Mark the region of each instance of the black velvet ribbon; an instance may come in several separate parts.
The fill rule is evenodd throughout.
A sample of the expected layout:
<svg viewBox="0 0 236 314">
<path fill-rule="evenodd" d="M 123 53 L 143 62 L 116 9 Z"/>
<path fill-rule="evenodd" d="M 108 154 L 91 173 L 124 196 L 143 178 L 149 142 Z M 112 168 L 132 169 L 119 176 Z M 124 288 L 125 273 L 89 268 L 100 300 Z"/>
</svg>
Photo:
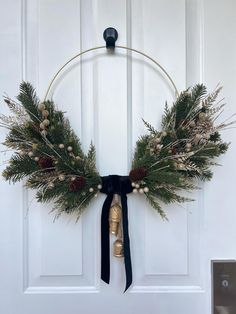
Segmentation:
<svg viewBox="0 0 236 314">
<path fill-rule="evenodd" d="M 123 240 L 124 258 L 126 277 L 126 286 L 124 292 L 129 288 L 132 283 L 132 269 L 130 249 L 130 245 L 128 225 L 128 213 L 127 198 L 127 194 L 132 192 L 133 188 L 132 187 L 131 182 L 128 176 L 111 175 L 107 176 L 101 177 L 102 181 L 102 187 L 101 192 L 107 194 L 106 198 L 103 205 L 101 219 L 101 279 L 109 285 L 110 279 L 110 247 L 109 224 L 109 212 L 112 202 L 114 194 L 120 195 L 121 199 L 122 214 L 123 228 Z"/>
</svg>

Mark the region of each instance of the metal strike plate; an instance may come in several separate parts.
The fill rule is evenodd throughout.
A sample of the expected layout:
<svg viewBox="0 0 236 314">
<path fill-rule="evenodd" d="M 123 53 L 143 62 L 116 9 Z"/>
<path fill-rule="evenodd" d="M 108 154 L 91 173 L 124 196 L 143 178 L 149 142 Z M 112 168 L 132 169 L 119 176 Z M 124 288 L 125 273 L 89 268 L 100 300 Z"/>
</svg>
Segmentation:
<svg viewBox="0 0 236 314">
<path fill-rule="evenodd" d="M 212 263 L 212 314 L 236 314 L 236 260 L 213 260 Z"/>
</svg>

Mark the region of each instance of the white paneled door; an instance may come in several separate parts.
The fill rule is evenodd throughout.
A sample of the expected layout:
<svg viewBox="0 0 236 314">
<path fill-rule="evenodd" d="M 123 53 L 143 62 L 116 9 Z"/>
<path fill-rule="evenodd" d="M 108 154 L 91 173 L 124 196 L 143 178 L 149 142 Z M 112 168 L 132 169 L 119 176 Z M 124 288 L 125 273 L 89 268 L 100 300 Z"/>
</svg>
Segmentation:
<svg viewBox="0 0 236 314">
<path fill-rule="evenodd" d="M 53 215 L 49 213 L 51 205 L 43 206 L 35 201 L 34 194 L 25 190 L 21 184 L 10 186 L 1 179 L 0 184 L 0 314 L 84 314 L 103 313 L 126 314 L 207 314 L 211 313 L 211 278 L 210 259 L 234 259 L 236 255 L 236 222 L 234 190 L 236 141 L 234 129 L 224 134 L 226 140 L 232 142 L 231 150 L 219 160 L 224 166 L 215 169 L 215 176 L 211 183 L 201 185 L 202 189 L 194 194 L 195 202 L 180 207 L 171 205 L 165 208 L 170 222 L 164 222 L 141 196 L 128 195 L 131 248 L 133 268 L 133 286 L 124 294 L 125 281 L 124 266 L 122 259 L 111 258 L 111 282 L 109 286 L 100 281 L 100 223 L 101 209 L 105 196 L 101 194 L 84 213 L 79 223 L 75 224 L 75 218 L 63 216 L 53 224 Z M 92 47 L 104 45 L 102 34 L 105 28 L 113 25 L 119 32 L 118 45 L 128 46 L 145 52 L 158 61 L 171 75 L 179 91 L 198 82 L 203 82 L 212 90 L 219 82 L 225 86 L 222 96 L 226 96 L 228 104 L 226 117 L 235 112 L 236 46 L 235 30 L 236 26 L 236 2 L 232 0 L 81 0 L 0 0 L 0 94 L 17 95 L 20 80 L 32 81 L 40 97 L 44 96 L 50 80 L 61 65 L 78 52 Z M 158 128 L 166 99 L 171 104 L 175 96 L 173 90 L 163 74 L 153 64 L 136 54 L 131 54 L 117 48 L 114 53 L 108 53 L 105 49 L 89 53 L 68 67 L 53 87 L 53 98 L 61 109 L 66 112 L 74 129 L 82 140 L 83 147 L 86 151 L 91 140 L 96 144 L 97 166 L 102 175 L 114 174 L 127 175 L 130 168 L 134 145 L 139 135 L 145 132 L 141 118 L 146 119 Z M 9 156 L 9 152 L 1 155 L 1 171 Z M 0 130 L 0 141 L 4 139 L 4 130 Z M 7 112 L 2 104 L 1 112 Z"/>
</svg>

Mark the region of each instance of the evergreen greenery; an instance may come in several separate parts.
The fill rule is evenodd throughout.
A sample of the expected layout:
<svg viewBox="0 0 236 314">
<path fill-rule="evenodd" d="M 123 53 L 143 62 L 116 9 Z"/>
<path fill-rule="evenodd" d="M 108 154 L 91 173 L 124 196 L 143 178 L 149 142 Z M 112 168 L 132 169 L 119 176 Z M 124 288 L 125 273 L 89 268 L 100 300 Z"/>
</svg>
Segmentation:
<svg viewBox="0 0 236 314">
<path fill-rule="evenodd" d="M 211 179 L 213 174 L 211 168 L 212 165 L 216 165 L 214 158 L 224 154 L 228 148 L 229 143 L 224 143 L 221 139 L 220 131 L 235 122 L 234 121 L 227 124 L 223 123 L 217 125 L 213 124 L 220 113 L 224 105 L 215 101 L 221 89 L 220 87 L 212 93 L 208 95 L 205 85 L 199 84 L 192 88 L 182 92 L 174 104 L 169 108 L 166 103 L 162 120 L 162 131 L 158 131 L 151 125 L 144 120 L 145 125 L 149 131 L 148 135 L 141 136 L 137 142 L 132 167 L 132 171 L 145 167 L 147 175 L 140 180 L 133 180 L 134 191 L 137 192 L 145 193 L 147 199 L 150 203 L 160 214 L 164 218 L 166 218 L 165 214 L 161 208 L 160 202 L 168 203 L 189 201 L 189 199 L 179 196 L 178 192 L 197 188 L 196 178 L 204 181 Z"/>
<path fill-rule="evenodd" d="M 5 101 L 13 115 L 11 116 L 0 115 L 0 125 L 10 130 L 4 144 L 15 151 L 3 173 L 6 180 L 14 183 L 25 178 L 27 186 L 37 191 L 36 196 L 39 202 L 54 201 L 57 217 L 63 212 L 69 213 L 76 212 L 78 219 L 84 209 L 94 198 L 101 187 L 101 179 L 96 168 L 95 149 L 92 143 L 87 154 L 83 152 L 80 141 L 72 129 L 69 122 L 62 111 L 56 109 L 53 101 L 48 100 L 43 103 L 40 102 L 33 87 L 30 83 L 24 82 L 20 85 L 20 93 L 17 98 L 20 104 L 6 97 Z M 216 100 L 221 88 L 216 89 L 213 93 L 207 94 L 206 86 L 199 84 L 190 89 L 184 90 L 170 108 L 166 103 L 162 120 L 162 130 L 158 131 L 150 123 L 143 121 L 149 133 L 140 137 L 137 142 L 130 176 L 134 193 L 145 194 L 148 201 L 159 213 L 161 217 L 166 218 L 165 214 L 161 206 L 161 202 L 165 203 L 190 201 L 187 197 L 180 196 L 179 192 L 197 188 L 196 179 L 204 180 L 210 180 L 212 176 L 211 166 L 216 165 L 215 158 L 226 152 L 229 144 L 222 141 L 220 131 L 235 122 L 214 124 L 220 114 L 224 105 Z"/>
<path fill-rule="evenodd" d="M 4 99 L 15 117 L 11 117 L 1 116 L 1 124 L 9 129 L 9 133 L 7 136 L 4 144 L 10 148 L 16 150 L 3 174 L 6 180 L 14 183 L 26 178 L 26 186 L 37 190 L 36 196 L 39 202 L 43 202 L 54 201 L 57 212 L 57 216 L 64 212 L 70 213 L 75 211 L 79 218 L 82 211 L 96 195 L 100 182 L 100 177 L 96 169 L 95 160 L 95 149 L 92 143 L 87 155 L 82 150 L 80 141 L 71 128 L 69 122 L 65 117 L 63 112 L 55 109 L 55 105 L 53 101 L 47 101 L 42 104 L 37 97 L 34 88 L 28 82 L 23 82 L 20 86 L 20 95 L 16 98 L 20 101 L 20 105 L 8 98 Z M 70 185 L 77 177 L 82 177 L 86 180 L 84 186 L 74 186 L 75 191 L 70 191 Z"/>
</svg>

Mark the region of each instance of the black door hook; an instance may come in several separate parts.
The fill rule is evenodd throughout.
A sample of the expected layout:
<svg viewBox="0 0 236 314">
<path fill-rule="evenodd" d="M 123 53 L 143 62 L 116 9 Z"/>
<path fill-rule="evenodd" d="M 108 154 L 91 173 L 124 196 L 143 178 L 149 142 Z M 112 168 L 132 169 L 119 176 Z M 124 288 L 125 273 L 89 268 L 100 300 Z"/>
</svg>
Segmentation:
<svg viewBox="0 0 236 314">
<path fill-rule="evenodd" d="M 118 33 L 116 29 L 111 27 L 110 27 L 106 29 L 105 28 L 103 35 L 103 37 L 106 42 L 106 46 L 107 48 L 111 48 L 114 49 L 115 47 L 115 43 L 118 37 Z"/>
</svg>

